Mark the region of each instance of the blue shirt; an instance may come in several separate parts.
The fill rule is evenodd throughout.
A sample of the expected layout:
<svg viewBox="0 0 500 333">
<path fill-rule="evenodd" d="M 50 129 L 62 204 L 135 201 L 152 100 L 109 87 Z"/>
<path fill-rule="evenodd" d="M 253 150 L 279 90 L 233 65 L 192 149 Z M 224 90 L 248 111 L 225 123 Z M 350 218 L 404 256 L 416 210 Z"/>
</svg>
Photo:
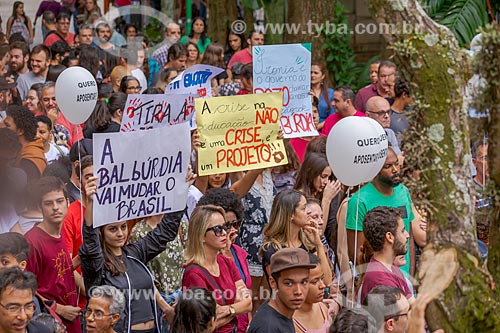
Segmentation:
<svg viewBox="0 0 500 333">
<path fill-rule="evenodd" d="M 326 101 L 324 97 L 323 92 L 320 93 L 318 109 L 319 111 L 319 123 L 324 122 L 329 115 L 334 113 L 334 109 L 332 105 L 330 112 L 328 112 L 328 106 L 332 104 L 334 92 L 335 91 L 331 88 L 327 88 L 328 96 L 328 101 Z"/>
</svg>

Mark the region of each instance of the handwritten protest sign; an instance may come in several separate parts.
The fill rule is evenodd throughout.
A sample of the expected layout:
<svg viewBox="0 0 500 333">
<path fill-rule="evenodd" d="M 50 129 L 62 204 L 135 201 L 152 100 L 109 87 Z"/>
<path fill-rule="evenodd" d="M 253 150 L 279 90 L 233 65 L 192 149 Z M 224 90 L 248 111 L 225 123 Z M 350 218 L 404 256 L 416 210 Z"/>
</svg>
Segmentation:
<svg viewBox="0 0 500 333">
<path fill-rule="evenodd" d="M 98 180 L 98 190 L 94 199 L 94 227 L 120 221 L 151 216 L 171 211 L 177 211 L 185 209 L 188 185 L 185 181 L 190 155 L 190 132 L 188 123 L 182 123 L 174 126 L 135 132 L 95 134 L 93 141 L 94 170 Z M 175 144 L 165 144 L 173 138 L 177 139 Z"/>
<path fill-rule="evenodd" d="M 211 79 L 224 71 L 222 68 L 200 64 L 192 66 L 185 70 L 170 83 L 164 91 L 168 94 L 190 94 L 195 95 L 195 97 L 212 97 L 211 83 Z"/>
<path fill-rule="evenodd" d="M 128 95 L 124 113 L 121 125 L 121 132 L 126 132 L 149 129 L 171 125 L 188 121 L 190 121 L 194 113 L 194 96 L 183 94 L 176 95 L 154 94 L 131 94 Z"/>
<path fill-rule="evenodd" d="M 252 95 L 206 98 L 199 98 L 194 101 L 197 115 L 197 124 L 202 144 L 198 151 L 199 159 L 199 166 L 198 173 L 202 175 L 256 169 L 280 165 L 288 163 L 285 148 L 282 140 L 278 139 L 282 94 L 278 93 Z"/>
<path fill-rule="evenodd" d="M 282 111 L 280 122 L 283 133 L 285 138 L 309 136 L 319 135 L 314 125 L 312 113 L 310 89 L 311 52 L 304 46 L 309 46 L 310 50 L 310 44 L 286 44 L 284 45 L 279 45 L 257 46 L 252 48 L 253 56 L 253 90 L 255 94 L 273 92 L 283 92 Z"/>
</svg>

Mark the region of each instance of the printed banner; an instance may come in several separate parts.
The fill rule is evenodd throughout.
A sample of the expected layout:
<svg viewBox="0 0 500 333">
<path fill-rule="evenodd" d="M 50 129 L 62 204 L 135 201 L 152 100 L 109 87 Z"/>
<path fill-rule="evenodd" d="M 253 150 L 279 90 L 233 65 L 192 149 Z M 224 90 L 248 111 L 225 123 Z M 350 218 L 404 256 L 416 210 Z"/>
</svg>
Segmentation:
<svg viewBox="0 0 500 333">
<path fill-rule="evenodd" d="M 123 133 L 106 133 L 94 135 L 93 144 L 94 172 L 98 179 L 98 191 L 94 198 L 94 228 L 111 223 L 150 216 L 185 209 L 188 187 L 185 180 L 190 157 L 190 131 L 188 123 L 182 123 L 178 125 L 149 130 Z M 168 144 L 174 137 L 176 144 Z"/>
<path fill-rule="evenodd" d="M 154 94 L 131 94 L 127 96 L 127 102 L 125 106 L 125 111 L 123 116 L 120 131 L 126 132 L 151 129 L 160 127 L 169 126 L 180 123 L 190 121 L 194 113 L 194 96 L 183 94 L 176 95 Z"/>
<path fill-rule="evenodd" d="M 274 92 L 283 92 L 282 111 L 280 122 L 284 137 L 288 138 L 319 135 L 314 125 L 310 92 L 311 48 L 310 44 L 284 44 L 282 45 L 276 45 L 256 46 L 252 48 L 253 58 L 253 90 L 255 94 Z"/>
<path fill-rule="evenodd" d="M 207 98 L 195 98 L 195 105 L 198 128 L 202 144 L 198 151 L 198 175 L 206 175 L 263 168 L 280 165 L 288 163 L 284 144 L 282 139 L 278 139 L 282 97 L 281 93 Z"/>
</svg>

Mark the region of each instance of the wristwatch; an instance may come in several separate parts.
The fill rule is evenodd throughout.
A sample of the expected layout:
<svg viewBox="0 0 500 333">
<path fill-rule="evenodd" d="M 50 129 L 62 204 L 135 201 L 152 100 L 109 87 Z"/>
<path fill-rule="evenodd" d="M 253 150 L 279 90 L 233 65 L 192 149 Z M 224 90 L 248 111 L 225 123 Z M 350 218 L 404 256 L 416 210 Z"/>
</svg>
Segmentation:
<svg viewBox="0 0 500 333">
<path fill-rule="evenodd" d="M 236 315 L 236 311 L 234 307 L 232 305 L 231 307 L 230 305 L 229 310 L 231 316 L 235 316 Z"/>
</svg>

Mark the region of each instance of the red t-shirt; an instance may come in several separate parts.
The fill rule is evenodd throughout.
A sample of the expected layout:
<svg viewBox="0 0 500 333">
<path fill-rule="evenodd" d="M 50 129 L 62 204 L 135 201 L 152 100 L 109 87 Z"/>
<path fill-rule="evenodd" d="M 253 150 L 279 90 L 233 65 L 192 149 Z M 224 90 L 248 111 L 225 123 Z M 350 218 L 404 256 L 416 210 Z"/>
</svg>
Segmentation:
<svg viewBox="0 0 500 333">
<path fill-rule="evenodd" d="M 406 282 L 406 280 L 401 270 L 396 266 L 392 264 L 391 270 L 393 271 L 388 270 L 387 267 L 377 260 L 372 257 L 368 265 L 363 281 L 362 289 L 361 294 L 361 299 L 362 303 L 368 293 L 374 288 L 378 286 L 391 286 L 399 288 L 403 291 L 407 298 L 411 298 L 413 295 L 411 291 Z"/>
<path fill-rule="evenodd" d="M 72 261 L 67 249 L 63 233 L 59 238 L 52 237 L 40 228 L 35 226 L 24 235 L 30 245 L 30 254 L 26 268 L 26 270 L 36 275 L 38 284 L 38 292 L 44 297 L 50 300 L 53 300 L 60 304 L 65 305 L 77 306 L 77 292 L 73 272 Z M 81 333 L 80 319 L 78 318 L 71 322 L 61 318 L 69 333 Z"/>
<path fill-rule="evenodd" d="M 326 119 L 323 127 L 322 132 L 324 135 L 328 135 L 331 130 L 337 122 L 344 118 L 337 113 L 335 113 L 327 117 L 327 119 Z M 353 116 L 364 117 L 366 116 L 366 114 L 357 110 Z"/>
<path fill-rule="evenodd" d="M 57 41 L 61 40 L 61 39 L 56 33 L 52 33 L 45 38 L 44 44 L 49 47 Z M 74 43 L 74 39 L 75 35 L 73 33 L 69 32 L 67 38 L 66 36 L 65 40 L 69 46 L 72 46 Z"/>
<path fill-rule="evenodd" d="M 73 124 L 64 116 L 62 112 L 61 111 L 55 123 L 62 126 L 67 129 L 70 136 L 68 142 L 68 148 L 71 148 L 72 145 L 83 138 L 82 128 L 78 125 Z"/>
<path fill-rule="evenodd" d="M 246 48 L 236 52 L 231 58 L 228 64 L 227 68 L 231 69 L 232 65 L 236 62 L 239 62 L 245 65 L 246 64 L 252 63 L 252 55 L 248 50 L 248 48 Z"/>
<path fill-rule="evenodd" d="M 82 223 L 86 208 L 82 206 L 80 201 L 76 200 L 69 206 L 67 214 L 63 222 L 61 232 L 64 236 L 67 248 L 72 258 L 76 257 L 81 246 L 83 242 L 82 237 Z M 86 298 L 80 295 L 78 305 L 79 307 L 84 308 L 86 304 Z M 82 274 L 80 266 L 76 270 L 81 274 Z"/>
<path fill-rule="evenodd" d="M 302 138 L 290 138 L 290 143 L 294 149 L 299 159 L 300 163 L 303 163 L 307 147 L 310 141 L 311 140 L 306 140 Z M 324 134 L 320 133 L 318 134 L 321 136 L 325 136 Z"/>
<path fill-rule="evenodd" d="M 224 296 L 225 301 L 225 305 L 233 304 L 235 303 L 236 289 L 235 281 L 242 280 L 235 263 L 230 259 L 219 253 L 217 257 L 220 273 L 218 277 L 213 275 L 207 271 L 207 272 L 217 284 Z M 216 288 L 209 280 L 203 272 L 196 266 L 192 266 L 185 270 L 183 277 L 182 284 L 183 289 L 201 288 L 205 288 L 211 292 L 215 292 Z M 229 333 L 232 329 L 232 324 L 228 323 L 215 331 L 217 333 Z M 224 305 L 224 303 L 219 291 L 213 293 L 216 300 L 219 305 Z"/>
</svg>

